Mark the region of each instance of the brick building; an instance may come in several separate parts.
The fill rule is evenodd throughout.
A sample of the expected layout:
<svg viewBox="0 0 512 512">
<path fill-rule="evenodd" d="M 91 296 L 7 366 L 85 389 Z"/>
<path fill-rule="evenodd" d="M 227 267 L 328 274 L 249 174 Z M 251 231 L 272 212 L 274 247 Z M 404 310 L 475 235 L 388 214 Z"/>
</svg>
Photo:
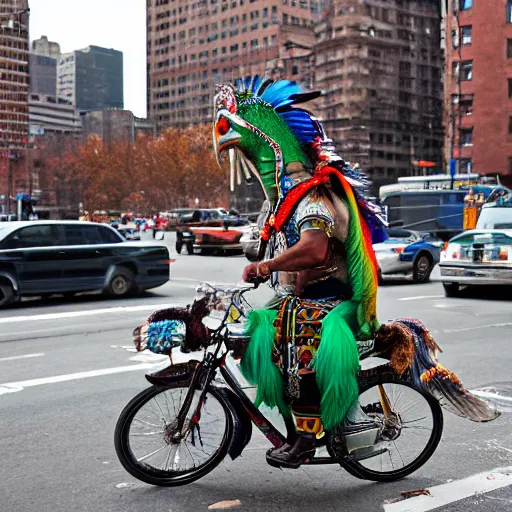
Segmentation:
<svg viewBox="0 0 512 512">
<path fill-rule="evenodd" d="M 445 108 L 446 137 L 445 142 L 445 158 L 447 162 L 454 160 L 460 172 L 475 172 L 481 174 L 498 173 L 512 181 L 512 0 L 494 0 L 491 6 L 483 0 L 447 1 L 446 36 Z"/>
<path fill-rule="evenodd" d="M 0 206 L 3 212 L 9 209 L 10 197 L 28 188 L 26 166 L 26 152 L 28 145 L 28 102 L 29 84 L 28 61 L 29 46 L 28 33 L 29 23 L 28 0 L 0 0 Z"/>
<path fill-rule="evenodd" d="M 421 173 L 415 162 L 423 160 L 435 162 L 437 172 L 442 172 L 443 128 L 442 72 L 443 66 L 440 39 L 441 19 L 438 0 L 364 0 L 332 0 L 321 22 L 315 26 L 317 41 L 315 49 L 315 88 L 323 90 L 325 94 L 320 100 L 318 112 L 328 134 L 335 142 L 339 152 L 346 160 L 358 163 L 372 178 L 375 186 L 396 181 L 396 177 Z"/>
<path fill-rule="evenodd" d="M 159 129 L 169 126 L 211 121 L 212 105 L 215 84 L 254 74 L 260 75 L 298 77 L 311 84 L 313 70 L 311 64 L 313 39 L 312 24 L 323 8 L 324 0 L 175 0 L 147 0 L 148 115 Z"/>
</svg>

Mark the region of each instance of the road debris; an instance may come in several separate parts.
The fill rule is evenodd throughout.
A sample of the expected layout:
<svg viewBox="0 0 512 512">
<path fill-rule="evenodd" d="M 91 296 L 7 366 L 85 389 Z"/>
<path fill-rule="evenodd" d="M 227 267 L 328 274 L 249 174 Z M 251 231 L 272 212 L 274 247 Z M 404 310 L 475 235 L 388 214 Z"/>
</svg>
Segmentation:
<svg viewBox="0 0 512 512">
<path fill-rule="evenodd" d="M 134 486 L 136 484 L 132 483 L 120 483 L 116 485 L 116 488 L 121 489 L 126 488 L 130 488 Z"/>
<path fill-rule="evenodd" d="M 231 500 L 221 501 L 208 506 L 208 510 L 225 510 L 241 506 L 241 501 L 238 499 L 234 500 Z"/>
<path fill-rule="evenodd" d="M 424 495 L 425 496 L 431 496 L 430 490 L 426 489 L 421 489 L 419 490 L 405 491 L 401 493 L 399 497 L 390 499 L 385 501 L 384 504 L 390 504 L 395 503 L 411 498 Z"/>
</svg>

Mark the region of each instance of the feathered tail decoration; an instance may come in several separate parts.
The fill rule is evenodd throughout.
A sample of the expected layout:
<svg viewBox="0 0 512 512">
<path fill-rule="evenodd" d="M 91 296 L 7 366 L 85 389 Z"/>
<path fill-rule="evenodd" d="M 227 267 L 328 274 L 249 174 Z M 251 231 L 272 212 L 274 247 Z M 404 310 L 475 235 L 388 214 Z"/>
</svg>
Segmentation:
<svg viewBox="0 0 512 512">
<path fill-rule="evenodd" d="M 435 397 L 444 408 L 457 415 L 478 422 L 484 422 L 496 419 L 501 414 L 496 409 L 467 390 L 455 374 L 441 365 L 438 361 L 436 352 L 442 352 L 427 329 L 419 320 L 407 319 L 399 319 L 380 327 L 376 337 L 376 350 L 386 352 L 391 362 L 391 367 L 400 375 L 410 370 L 413 383 L 417 388 L 425 391 Z"/>
</svg>

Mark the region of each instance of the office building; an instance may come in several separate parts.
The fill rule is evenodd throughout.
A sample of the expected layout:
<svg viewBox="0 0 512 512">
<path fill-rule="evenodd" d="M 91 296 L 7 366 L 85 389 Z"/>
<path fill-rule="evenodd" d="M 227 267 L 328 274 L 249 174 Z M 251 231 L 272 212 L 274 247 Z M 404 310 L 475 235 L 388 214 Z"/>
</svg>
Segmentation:
<svg viewBox="0 0 512 512">
<path fill-rule="evenodd" d="M 83 114 L 82 119 L 84 137 L 86 138 L 92 135 L 97 135 L 101 137 L 105 143 L 110 144 L 114 142 L 125 142 L 134 143 L 137 134 L 154 135 L 154 126 L 148 120 L 135 117 L 131 111 L 110 109 L 106 110 L 91 111 Z"/>
<path fill-rule="evenodd" d="M 58 61 L 60 57 L 61 53 L 60 45 L 58 43 L 49 41 L 47 36 L 42 35 L 39 39 L 32 41 L 32 48 L 31 53 L 43 56 L 52 58 Z"/>
<path fill-rule="evenodd" d="M 57 92 L 58 96 L 64 97 L 73 103 L 79 112 L 114 108 L 119 109 L 124 109 L 123 76 L 123 55 L 120 51 L 93 46 L 61 55 L 58 63 L 57 74 Z"/>
<path fill-rule="evenodd" d="M 29 123 L 31 136 L 42 136 L 49 133 L 66 134 L 79 134 L 82 130 L 82 126 L 81 119 L 76 110 L 69 100 L 52 95 L 39 94 L 33 93 L 29 95 Z"/>
<path fill-rule="evenodd" d="M 212 101 L 216 84 L 245 76 L 257 74 L 279 78 L 283 77 L 296 78 L 312 86 L 312 47 L 314 40 L 312 25 L 322 11 L 324 1 L 310 0 L 263 0 L 256 2 L 245 0 L 179 0 L 171 2 L 167 0 L 148 1 L 147 14 L 148 115 L 155 123 L 158 130 L 166 127 L 211 121 Z"/>
<path fill-rule="evenodd" d="M 30 81 L 29 92 L 47 95 L 56 96 L 57 92 L 57 60 L 51 57 L 30 53 L 29 56 L 29 63 Z"/>
</svg>

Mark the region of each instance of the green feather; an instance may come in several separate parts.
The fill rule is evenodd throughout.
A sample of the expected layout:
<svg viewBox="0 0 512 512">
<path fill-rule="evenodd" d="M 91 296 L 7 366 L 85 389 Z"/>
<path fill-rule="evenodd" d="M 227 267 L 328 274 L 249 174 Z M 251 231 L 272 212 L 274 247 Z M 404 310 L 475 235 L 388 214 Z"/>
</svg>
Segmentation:
<svg viewBox="0 0 512 512">
<path fill-rule="evenodd" d="M 241 371 L 248 382 L 258 387 L 255 403 L 257 407 L 263 402 L 270 407 L 277 407 L 283 416 L 290 416 L 290 410 L 284 399 L 283 380 L 280 371 L 272 361 L 272 353 L 274 345 L 275 332 L 274 325 L 278 312 L 274 310 L 254 310 L 249 315 L 247 332 L 252 336 L 241 364 Z"/>
<path fill-rule="evenodd" d="M 342 422 L 351 405 L 358 396 L 358 386 L 356 375 L 360 367 L 357 345 L 353 332 L 346 320 L 355 317 L 358 304 L 352 301 L 348 301 L 340 304 L 326 316 L 322 323 L 321 340 L 314 364 L 317 383 L 321 393 L 321 411 L 322 421 L 325 429 L 331 429 Z"/>
</svg>

